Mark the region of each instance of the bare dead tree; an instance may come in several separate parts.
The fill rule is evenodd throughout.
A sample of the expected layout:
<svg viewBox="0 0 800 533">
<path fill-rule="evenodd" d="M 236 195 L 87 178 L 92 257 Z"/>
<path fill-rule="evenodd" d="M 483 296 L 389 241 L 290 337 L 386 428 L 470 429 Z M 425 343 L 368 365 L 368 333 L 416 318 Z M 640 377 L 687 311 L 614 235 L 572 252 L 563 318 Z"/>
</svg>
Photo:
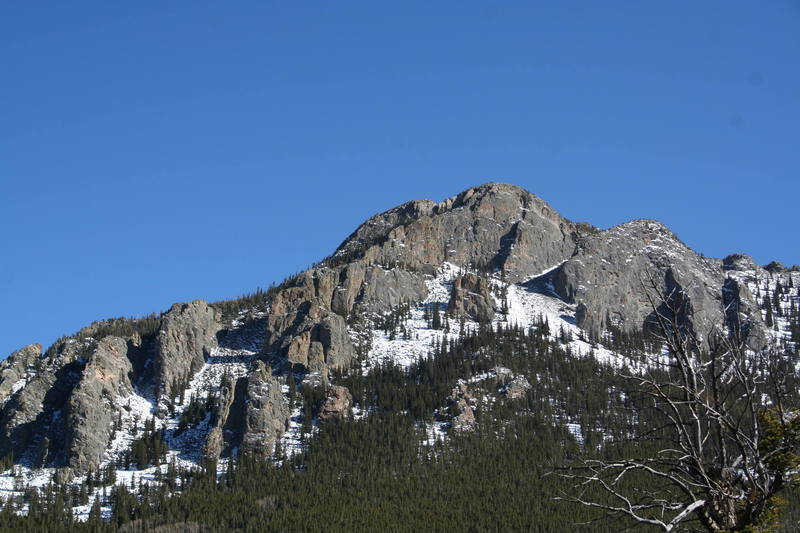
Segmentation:
<svg viewBox="0 0 800 533">
<path fill-rule="evenodd" d="M 583 458 L 566 467 L 561 475 L 573 481 L 573 490 L 559 499 L 602 510 L 605 514 L 629 519 L 633 525 L 647 525 L 666 532 L 683 530 L 726 531 L 764 531 L 778 520 L 781 499 L 778 495 L 797 480 L 800 461 L 800 421 L 794 392 L 787 389 L 787 375 L 793 370 L 785 355 L 770 347 L 747 346 L 737 308 L 735 324 L 717 324 L 702 338 L 695 333 L 688 319 L 692 311 L 684 289 L 665 290 L 651 272 L 641 284 L 651 306 L 655 334 L 665 348 L 661 354 L 652 354 L 646 368 L 625 377 L 638 396 L 637 412 L 641 421 L 635 436 L 636 448 L 651 450 L 638 457 L 623 453 L 619 459 L 609 460 L 614 454 L 600 454 L 600 458 Z"/>
</svg>

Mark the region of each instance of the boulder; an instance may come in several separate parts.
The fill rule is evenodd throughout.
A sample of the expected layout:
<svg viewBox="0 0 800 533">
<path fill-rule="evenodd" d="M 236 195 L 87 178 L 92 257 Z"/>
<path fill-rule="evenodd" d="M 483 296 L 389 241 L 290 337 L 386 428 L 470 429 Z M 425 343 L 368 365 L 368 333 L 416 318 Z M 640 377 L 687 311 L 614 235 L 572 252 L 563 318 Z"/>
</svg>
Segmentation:
<svg viewBox="0 0 800 533">
<path fill-rule="evenodd" d="M 461 409 L 460 413 L 452 419 L 452 429 L 458 432 L 474 431 L 476 426 L 476 420 L 473 408 L 469 405 L 465 405 Z"/>
<path fill-rule="evenodd" d="M 514 376 L 513 372 L 508 367 L 497 366 L 492 369 L 494 373 L 499 384 L 503 385 L 509 382 Z"/>
</svg>

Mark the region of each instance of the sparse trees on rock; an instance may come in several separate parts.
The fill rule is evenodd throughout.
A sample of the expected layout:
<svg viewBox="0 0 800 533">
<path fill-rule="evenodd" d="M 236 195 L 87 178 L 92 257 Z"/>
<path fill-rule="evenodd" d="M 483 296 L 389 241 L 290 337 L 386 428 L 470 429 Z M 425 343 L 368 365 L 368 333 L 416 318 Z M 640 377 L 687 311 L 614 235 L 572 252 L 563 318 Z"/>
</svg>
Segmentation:
<svg viewBox="0 0 800 533">
<path fill-rule="evenodd" d="M 637 400 L 636 408 L 642 422 L 633 447 L 620 443 L 608 447 L 602 457 L 587 457 L 571 464 L 562 475 L 574 482 L 574 491 L 559 498 L 598 509 L 641 525 L 650 525 L 666 532 L 699 528 L 711 532 L 734 531 L 764 531 L 776 521 L 782 504 L 780 494 L 797 481 L 800 458 L 800 417 L 795 394 L 787 385 L 792 369 L 783 353 L 774 348 L 751 346 L 739 334 L 741 327 L 717 327 L 701 339 L 685 318 L 691 314 L 688 300 L 680 287 L 668 295 L 651 276 L 642 285 L 653 310 L 655 330 L 666 351 L 653 357 L 647 370 L 627 376 Z"/>
</svg>

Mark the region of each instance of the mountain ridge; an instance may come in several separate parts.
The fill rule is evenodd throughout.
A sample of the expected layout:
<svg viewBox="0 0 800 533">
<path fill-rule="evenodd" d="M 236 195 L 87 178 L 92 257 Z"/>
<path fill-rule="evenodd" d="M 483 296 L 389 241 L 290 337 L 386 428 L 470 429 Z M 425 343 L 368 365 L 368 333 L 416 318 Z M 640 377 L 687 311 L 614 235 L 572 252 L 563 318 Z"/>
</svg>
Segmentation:
<svg viewBox="0 0 800 533">
<path fill-rule="evenodd" d="M 307 404 L 298 403 L 295 387 L 321 391 L 303 401 L 324 405 L 327 419 L 348 416 L 358 399 L 336 387 L 336 379 L 356 367 L 369 374 L 385 363 L 409 368 L 446 340 L 461 340 L 486 327 L 546 330 L 548 339 L 577 354 L 615 365 L 639 365 L 609 342 L 609 335 L 636 336 L 652 322 L 652 309 L 641 289 L 646 276 L 666 292 L 680 290 L 692 304 L 685 323 L 702 337 L 742 319 L 752 324 L 750 341 L 758 346 L 771 338 L 790 344 L 795 342 L 791 311 L 800 282 L 797 271 L 777 267 L 767 270 L 740 253 L 716 260 L 696 254 L 659 221 L 637 219 L 604 230 L 565 219 L 546 202 L 517 186 L 493 182 L 468 189 L 441 202 L 417 199 L 372 216 L 352 232 L 329 257 L 266 291 L 238 299 L 209 304 L 201 300 L 175 304 L 167 312 L 138 319 L 109 319 L 93 323 L 45 350 L 30 344 L 0 364 L 0 457 L 8 457 L 26 472 L 31 485 L 45 472 L 79 483 L 94 471 L 118 467 L 115 477 L 129 476 L 134 463 L 155 482 L 155 467 L 169 458 L 186 466 L 232 458 L 240 451 L 269 458 L 278 450 L 303 451 L 316 426 Z M 455 432 L 474 427 L 476 406 L 462 390 L 446 426 Z M 765 315 L 763 300 L 783 291 L 788 299 L 775 303 L 774 317 Z M 17 494 L 8 484 L 0 474 L 0 490 Z M 530 377 L 520 376 L 515 386 L 523 390 Z"/>
<path fill-rule="evenodd" d="M 378 213 L 370 217 L 356 228 L 352 233 L 341 242 L 335 251 L 314 265 L 321 265 L 334 258 L 346 249 L 347 245 L 351 242 L 361 228 L 385 215 L 419 204 L 434 206 L 446 204 L 475 190 L 494 187 L 508 188 L 526 193 L 538 199 L 555 211 L 548 203 L 536 195 L 519 186 L 507 182 L 490 181 L 464 190 L 460 193 L 438 202 L 430 199 L 422 199 L 412 200 Z M 714 258 L 698 252 L 694 252 L 705 258 L 713 260 L 725 261 L 729 258 L 731 263 L 735 261 L 743 261 L 747 263 L 753 268 L 761 268 L 773 272 L 800 271 L 800 265 L 785 266 L 780 261 L 774 260 L 764 265 L 759 265 L 747 254 L 743 252 L 732 252 L 724 258 Z M 691 247 L 685 244 L 668 226 L 656 219 L 639 218 L 616 224 L 604 229 L 587 222 L 576 222 L 575 225 L 582 225 L 591 230 L 602 232 L 613 230 L 633 223 L 653 223 L 660 226 L 672 235 L 674 239 L 693 251 Z M 139 317 L 131 316 L 108 317 L 96 320 L 72 334 L 64 334 L 63 337 L 81 336 L 83 332 L 105 322 L 121 320 L 136 320 L 145 318 L 147 314 Z M 6 359 L 12 354 L 16 353 L 36 344 L 35 342 L 20 347 L 7 355 Z M 219 300 L 222 302 L 236 300 L 236 297 L 229 300 Z"/>
</svg>

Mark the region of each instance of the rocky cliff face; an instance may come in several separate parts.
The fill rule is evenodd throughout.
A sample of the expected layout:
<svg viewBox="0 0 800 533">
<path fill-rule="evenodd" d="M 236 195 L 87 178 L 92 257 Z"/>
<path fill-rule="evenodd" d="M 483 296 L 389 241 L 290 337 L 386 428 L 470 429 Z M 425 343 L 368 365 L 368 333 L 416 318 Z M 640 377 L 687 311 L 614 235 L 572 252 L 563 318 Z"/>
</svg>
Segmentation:
<svg viewBox="0 0 800 533">
<path fill-rule="evenodd" d="M 46 353 L 37 357 L 35 372 L 28 372 L 24 385 L 8 396 L 0 414 L 0 456 L 11 456 L 35 465 L 41 464 L 47 460 L 50 446 L 50 437 L 55 436 L 62 441 L 63 433 L 50 431 L 54 427 L 61 427 L 60 422 L 71 393 L 79 382 L 86 363 L 85 354 L 90 353 L 91 347 L 88 343 L 81 343 L 73 339 L 59 341 Z"/>
<path fill-rule="evenodd" d="M 98 469 L 104 459 L 118 411 L 123 408 L 120 399 L 133 391 L 131 379 L 133 372 L 133 368 L 127 356 L 128 346 L 126 340 L 112 335 L 101 340 L 87 362 L 79 382 L 69 397 L 64 416 L 64 424 L 65 444 L 63 450 L 64 457 L 60 461 L 79 471 L 83 471 L 89 468 Z"/>
<path fill-rule="evenodd" d="M 667 228 L 655 221 L 642 220 L 631 222 L 585 237 L 574 255 L 554 272 L 555 289 L 560 296 L 580 305 L 578 320 L 580 326 L 587 330 L 599 332 L 611 325 L 620 326 L 627 330 L 642 329 L 653 310 L 646 296 L 646 290 L 653 292 L 652 283 L 665 294 L 676 293 L 683 290 L 689 295 L 692 313 L 689 319 L 699 335 L 706 334 L 713 325 L 722 323 L 722 290 L 725 278 L 720 261 L 707 259 L 698 255 L 683 244 Z"/>
<path fill-rule="evenodd" d="M 41 355 L 42 347 L 38 344 L 31 344 L 11 354 L 10 356 L 0 363 L 0 406 L 4 405 L 8 398 L 25 385 L 32 374 L 36 372 L 35 365 Z"/>
<path fill-rule="evenodd" d="M 196 300 L 189 303 L 176 304 L 163 316 L 162 325 L 157 337 L 156 377 L 158 389 L 161 396 L 169 396 L 180 382 L 187 382 L 204 364 L 211 351 L 217 344 L 216 335 L 221 328 L 217 320 L 216 313 L 207 303 L 201 300 Z"/>
<path fill-rule="evenodd" d="M 40 369 L 18 393 L 14 395 L 2 411 L 3 453 L 26 459 L 30 464 L 50 464 L 73 467 L 79 470 L 99 467 L 104 458 L 120 405 L 119 398 L 131 392 L 133 368 L 128 357 L 128 343 L 119 337 L 108 336 L 98 341 L 80 342 L 74 339 L 63 341 L 46 360 L 39 363 Z"/>
<path fill-rule="evenodd" d="M 760 301 L 776 291 L 776 279 L 790 284 L 797 275 L 776 264 L 767 271 L 740 254 L 720 260 L 698 256 L 660 223 L 640 219 L 604 231 L 567 220 L 536 196 L 512 185 L 492 183 L 472 188 L 442 202 L 415 200 L 370 218 L 339 246 L 333 255 L 270 292 L 263 304 L 228 316 L 202 300 L 177 304 L 161 315 L 144 321 L 115 320 L 98 322 L 55 344 L 43 354 L 39 345 L 27 346 L 0 363 L 0 457 L 12 454 L 21 464 L 72 468 L 78 472 L 97 468 L 121 458 L 149 419 L 178 459 L 216 458 L 241 451 L 264 456 L 271 454 L 279 441 L 298 447 L 300 427 L 288 401 L 295 384 L 325 388 L 320 404 L 322 420 L 346 415 L 353 401 L 348 390 L 329 383 L 334 370 L 347 369 L 355 360 L 402 362 L 425 356 L 436 338 L 424 316 L 436 306 L 468 321 L 530 327 L 544 315 L 578 336 L 598 337 L 611 327 L 632 331 L 646 328 L 653 312 L 642 286 L 651 282 L 664 293 L 682 293 L 687 299 L 686 324 L 702 336 L 715 326 L 745 320 L 752 339 L 766 339 Z M 476 418 L 464 390 L 452 400 L 461 429 L 473 428 Z M 508 396 L 522 397 L 532 385 L 524 377 L 504 385 Z M 376 325 L 397 319 L 403 308 L 403 331 L 396 337 Z M 502 303 L 491 284 L 506 292 Z"/>
<path fill-rule="evenodd" d="M 427 294 L 425 279 L 446 262 L 477 268 L 502 269 L 511 280 L 521 280 L 563 261 L 573 254 L 583 226 L 574 224 L 560 216 L 545 202 L 520 188 L 505 184 L 493 183 L 471 189 L 440 203 L 424 200 L 411 202 L 373 217 L 357 229 L 321 266 L 302 273 L 275 295 L 268 320 L 266 350 L 286 357 L 290 362 L 317 369 L 323 366 L 345 367 L 353 357 L 354 350 L 346 334 L 344 318 L 363 311 L 385 312 L 400 304 L 423 301 Z"/>
<path fill-rule="evenodd" d="M 245 411 L 245 426 L 242 444 L 242 452 L 262 456 L 268 456 L 273 453 L 277 441 L 284 435 L 289 423 L 290 413 L 288 403 L 281 390 L 281 384 L 277 378 L 272 375 L 271 370 L 260 361 L 255 370 L 248 378 Z"/>
<path fill-rule="evenodd" d="M 445 261 L 466 267 L 502 269 L 511 281 L 520 281 L 569 258 L 574 252 L 577 240 L 584 226 L 575 224 L 564 218 L 541 199 L 518 187 L 500 183 L 491 183 L 467 190 L 456 196 L 439 203 L 425 200 L 411 202 L 373 217 L 362 225 L 339 247 L 332 259 L 356 258 L 368 263 L 391 267 L 400 265 L 411 271 L 431 272 Z"/>
</svg>

